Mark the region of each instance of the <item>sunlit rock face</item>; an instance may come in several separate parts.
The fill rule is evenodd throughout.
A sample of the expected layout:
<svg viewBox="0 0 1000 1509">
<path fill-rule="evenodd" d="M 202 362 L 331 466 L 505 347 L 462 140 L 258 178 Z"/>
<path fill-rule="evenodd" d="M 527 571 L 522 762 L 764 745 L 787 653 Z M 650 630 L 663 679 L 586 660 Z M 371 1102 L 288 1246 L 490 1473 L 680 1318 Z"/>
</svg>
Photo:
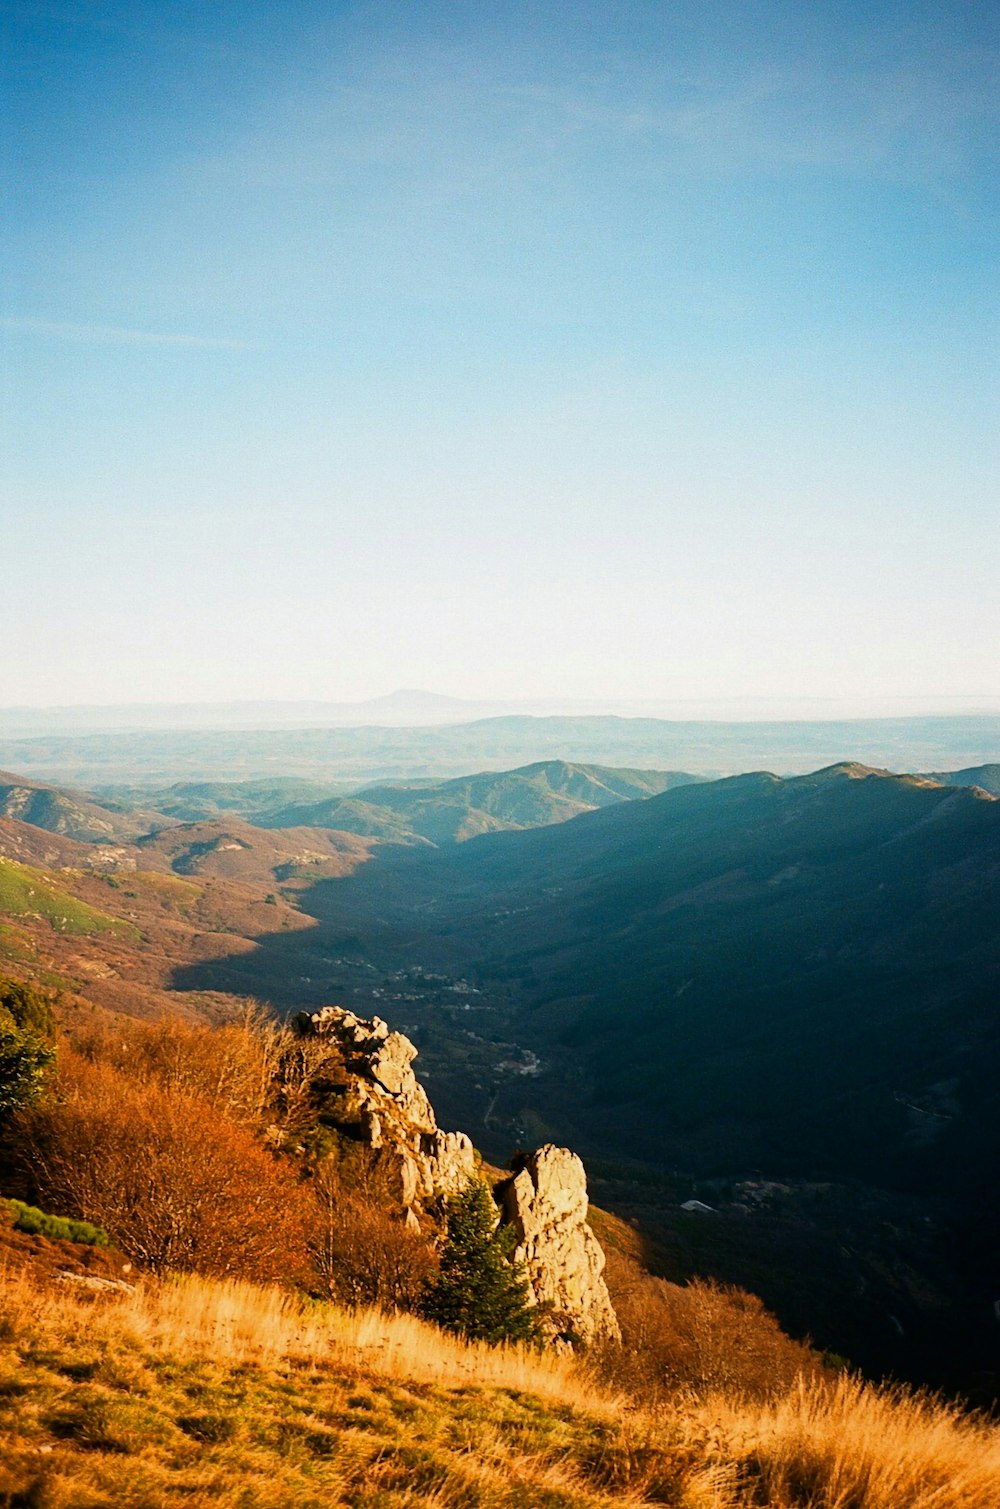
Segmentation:
<svg viewBox="0 0 1000 1509">
<path fill-rule="evenodd" d="M 329 1059 L 318 1069 L 327 1086 L 327 1112 L 340 1128 L 380 1152 L 393 1169 L 401 1204 L 409 1210 L 439 1195 L 457 1193 L 475 1172 L 475 1156 L 471 1141 L 464 1133 L 439 1131 L 431 1104 L 411 1068 L 418 1051 L 404 1035 L 392 1032 L 381 1018 L 364 1019 L 344 1008 L 329 1005 L 314 1013 L 301 1013 L 294 1023 L 300 1035 L 318 1038 L 331 1049 Z"/>
<path fill-rule="evenodd" d="M 438 1196 L 458 1193 L 477 1172 L 474 1147 L 465 1133 L 440 1131 L 431 1105 L 411 1066 L 418 1053 L 412 1043 L 377 1016 L 367 1020 L 344 1008 L 329 1005 L 314 1013 L 300 1013 L 293 1025 L 318 1051 L 311 1082 L 325 1121 L 378 1152 L 411 1228 L 419 1230 L 418 1214 Z M 620 1330 L 603 1277 L 605 1255 L 587 1222 L 588 1202 L 585 1172 L 581 1160 L 567 1149 L 548 1144 L 520 1160 L 517 1171 L 497 1188 L 498 1220 L 513 1227 L 516 1241 L 515 1259 L 523 1264 L 533 1300 L 543 1308 L 543 1329 L 550 1340 L 587 1346 L 603 1339 L 620 1340 Z"/>
<path fill-rule="evenodd" d="M 578 1155 L 548 1143 L 522 1160 L 520 1169 L 502 1191 L 502 1219 L 515 1229 L 517 1244 L 514 1257 L 523 1263 L 536 1302 L 546 1307 L 545 1328 L 550 1336 L 589 1345 L 601 1339 L 621 1340 L 620 1329 L 603 1276 L 605 1255 L 587 1222 L 588 1202 L 585 1171 Z"/>
</svg>

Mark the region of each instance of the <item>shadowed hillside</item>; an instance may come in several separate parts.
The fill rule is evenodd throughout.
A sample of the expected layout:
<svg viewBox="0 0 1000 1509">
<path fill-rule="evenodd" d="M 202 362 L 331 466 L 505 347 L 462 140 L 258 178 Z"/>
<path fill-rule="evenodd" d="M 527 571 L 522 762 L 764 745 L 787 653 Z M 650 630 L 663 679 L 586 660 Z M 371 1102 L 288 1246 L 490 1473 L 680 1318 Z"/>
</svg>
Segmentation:
<svg viewBox="0 0 1000 1509">
<path fill-rule="evenodd" d="M 808 777 L 784 780 L 764 773 L 683 788 L 533 832 L 489 835 L 445 852 L 382 852 L 354 876 L 310 889 L 301 903 L 321 922 L 308 944 L 348 931 L 363 941 L 369 958 L 390 968 L 404 958 L 506 984 L 517 1034 L 539 1054 L 563 1054 L 583 1072 L 585 1089 L 570 1097 L 542 1075 L 516 1085 L 521 1101 L 570 1118 L 576 1129 L 643 1157 L 681 1156 L 708 1169 L 720 1160 L 778 1158 L 788 1168 L 822 1165 L 864 1174 L 875 1158 L 883 1175 L 903 1182 L 948 1181 L 989 1134 L 978 1121 L 997 1044 L 992 1005 L 1000 971 L 1000 938 L 993 924 L 1000 895 L 1000 805 L 983 794 L 843 765 Z M 285 943 L 264 941 L 251 962 L 260 991 L 282 1002 Z"/>
<path fill-rule="evenodd" d="M 995 796 L 1000 796 L 1000 764 L 991 763 L 951 772 L 941 772 L 933 774 L 928 778 L 943 784 L 958 786 L 976 786 Z"/>
<path fill-rule="evenodd" d="M 350 878 L 318 884 L 299 899 L 319 925 L 308 932 L 262 937 L 256 951 L 177 974 L 179 986 L 252 992 L 282 1007 L 334 998 L 402 1020 L 418 1041 L 435 1099 L 450 1123 L 478 1128 L 486 1149 L 549 1137 L 575 1145 L 597 1162 L 604 1200 L 664 1227 L 676 1277 L 701 1269 L 760 1289 L 788 1323 L 892 1371 L 953 1381 L 988 1368 L 990 1299 L 996 1284 L 992 1180 L 1000 1148 L 996 1095 L 1000 1042 L 995 1007 L 1000 979 L 1000 804 L 978 791 L 846 765 L 787 781 L 766 773 L 690 786 L 530 832 L 487 835 L 450 849 L 381 849 Z M 690 1193 L 728 1212 L 719 1218 L 672 1214 Z"/>
</svg>

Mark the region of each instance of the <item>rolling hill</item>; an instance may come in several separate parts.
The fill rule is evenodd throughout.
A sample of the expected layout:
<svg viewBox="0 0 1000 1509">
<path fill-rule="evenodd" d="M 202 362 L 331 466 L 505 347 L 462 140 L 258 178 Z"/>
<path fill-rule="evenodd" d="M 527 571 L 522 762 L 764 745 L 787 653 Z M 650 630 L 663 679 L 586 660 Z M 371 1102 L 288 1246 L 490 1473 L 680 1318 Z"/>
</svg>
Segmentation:
<svg viewBox="0 0 1000 1509">
<path fill-rule="evenodd" d="M 102 789 L 101 797 L 114 811 L 152 810 L 173 822 L 187 823 L 235 817 L 263 828 L 315 828 L 340 831 L 397 843 L 452 843 L 486 832 L 537 826 L 564 821 L 583 812 L 621 801 L 639 799 L 701 778 L 681 772 L 613 769 L 551 760 L 509 771 L 490 771 L 454 779 L 384 782 L 358 789 L 347 784 L 288 778 L 248 781 L 176 782 L 167 787 L 111 786 Z"/>
<path fill-rule="evenodd" d="M 176 782 L 166 786 L 139 786 L 121 783 L 99 788 L 96 795 L 111 811 L 127 813 L 137 810 L 150 810 L 181 824 L 236 815 L 251 823 L 261 822 L 281 826 L 280 816 L 286 809 L 341 796 L 354 789 L 349 784 L 280 777 L 248 781 L 206 781 Z"/>
<path fill-rule="evenodd" d="M 621 802 L 643 798 L 700 779 L 681 772 L 614 769 L 547 760 L 506 772 L 486 772 L 453 780 L 406 785 L 387 784 L 370 787 L 350 796 L 282 808 L 273 820 L 281 825 L 332 828 L 403 843 L 421 840 L 437 845 L 460 842 L 486 832 L 539 827 L 564 822 L 582 813 Z"/>
<path fill-rule="evenodd" d="M 89 843 L 106 842 L 126 842 L 155 825 L 164 826 L 167 820 L 151 812 L 122 812 L 108 807 L 81 793 L 62 789 L 0 770 L 0 818 L 12 819 L 67 838 Z"/>
<path fill-rule="evenodd" d="M 952 772 L 941 772 L 932 774 L 929 779 L 946 785 L 963 786 L 975 786 L 995 796 L 1000 796 L 1000 763 L 990 763 Z"/>
</svg>

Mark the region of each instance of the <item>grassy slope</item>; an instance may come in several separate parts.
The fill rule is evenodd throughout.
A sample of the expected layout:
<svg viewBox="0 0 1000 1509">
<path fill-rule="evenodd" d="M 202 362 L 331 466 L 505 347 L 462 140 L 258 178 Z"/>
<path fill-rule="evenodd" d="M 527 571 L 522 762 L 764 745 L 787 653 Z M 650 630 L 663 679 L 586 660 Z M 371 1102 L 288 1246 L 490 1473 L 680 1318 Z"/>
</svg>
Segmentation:
<svg viewBox="0 0 1000 1509">
<path fill-rule="evenodd" d="M 115 933 L 137 942 L 140 933 L 131 923 L 112 916 L 76 898 L 65 888 L 65 879 L 5 858 L 0 858 L 0 912 L 7 916 L 45 919 L 54 929 L 65 934 L 91 935 L 105 933 Z"/>
<path fill-rule="evenodd" d="M 155 1509 L 176 1504 L 269 1509 L 279 1505 L 396 1509 L 428 1504 L 440 1509 L 610 1509 L 611 1505 L 667 1504 L 681 1509 L 981 1509 L 1000 1501 L 1000 1432 L 941 1406 L 867 1389 L 852 1381 L 795 1387 L 772 1405 L 750 1405 L 723 1394 L 674 1400 L 653 1411 L 611 1397 L 571 1359 L 466 1346 L 413 1319 L 303 1305 L 282 1291 L 198 1280 L 147 1282 L 129 1294 L 95 1295 L 69 1281 L 40 1286 L 28 1273 L 0 1274 L 0 1430 L 4 1438 L 0 1494 L 7 1504 L 49 1509 Z"/>
</svg>

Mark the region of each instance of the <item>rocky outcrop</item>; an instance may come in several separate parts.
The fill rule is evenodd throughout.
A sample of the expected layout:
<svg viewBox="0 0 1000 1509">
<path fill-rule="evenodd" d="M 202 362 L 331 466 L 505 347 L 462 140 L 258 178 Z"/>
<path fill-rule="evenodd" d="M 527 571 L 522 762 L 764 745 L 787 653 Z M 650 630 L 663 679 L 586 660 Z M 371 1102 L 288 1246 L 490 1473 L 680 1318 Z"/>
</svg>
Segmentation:
<svg viewBox="0 0 1000 1509">
<path fill-rule="evenodd" d="M 602 1339 L 621 1340 L 620 1329 L 603 1276 L 605 1256 L 587 1221 L 588 1203 L 585 1172 L 581 1160 L 569 1150 L 547 1144 L 521 1160 L 521 1166 L 502 1191 L 502 1218 L 516 1233 L 515 1259 L 523 1263 L 535 1301 L 547 1309 L 543 1324 L 549 1336 L 588 1345 Z"/>
<path fill-rule="evenodd" d="M 419 1230 L 419 1215 L 436 1196 L 458 1193 L 477 1172 L 473 1144 L 465 1134 L 438 1130 L 432 1106 L 411 1067 L 418 1053 L 412 1043 L 377 1016 L 367 1020 L 344 1008 L 329 1005 L 314 1013 L 300 1013 L 293 1023 L 310 1051 L 309 1079 L 313 1108 L 320 1122 L 372 1148 L 389 1174 L 392 1194 L 404 1209 L 409 1226 Z M 618 1324 L 603 1277 L 605 1257 L 587 1221 L 588 1203 L 585 1173 L 580 1159 L 571 1151 L 548 1144 L 521 1160 L 514 1175 L 496 1188 L 498 1220 L 513 1227 L 516 1242 L 515 1259 L 523 1263 L 533 1299 L 543 1310 L 543 1329 L 550 1339 L 587 1345 L 601 1339 L 621 1339 Z"/>
<path fill-rule="evenodd" d="M 429 1100 L 411 1068 L 418 1051 L 404 1035 L 392 1031 L 381 1018 L 364 1019 L 344 1008 L 329 1005 L 314 1013 L 300 1013 L 294 1024 L 301 1036 L 314 1038 L 325 1052 L 313 1072 L 313 1086 L 325 1120 L 380 1153 L 392 1175 L 400 1203 L 410 1212 L 436 1196 L 458 1192 L 475 1172 L 474 1146 L 464 1133 L 439 1131 Z"/>
</svg>

